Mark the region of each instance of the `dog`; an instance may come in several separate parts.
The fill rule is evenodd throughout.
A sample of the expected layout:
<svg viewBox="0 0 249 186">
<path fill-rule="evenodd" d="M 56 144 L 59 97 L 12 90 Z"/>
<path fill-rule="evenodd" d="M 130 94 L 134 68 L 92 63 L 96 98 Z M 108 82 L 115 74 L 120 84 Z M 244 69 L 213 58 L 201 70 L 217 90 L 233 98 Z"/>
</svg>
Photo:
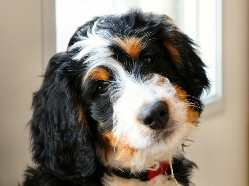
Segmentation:
<svg viewBox="0 0 249 186">
<path fill-rule="evenodd" d="M 106 185 L 110 186 L 115 185 L 186 185 L 191 184 L 190 177 L 196 164 L 184 157 L 184 143 L 192 132 L 196 130 L 203 107 L 200 97 L 204 90 L 209 90 L 209 81 L 206 75 L 204 64 L 198 56 L 194 42 L 179 30 L 168 16 L 149 13 L 144 13 L 138 9 L 121 15 L 112 15 L 95 18 L 78 28 L 70 40 L 67 51 L 56 54 L 50 59 L 40 90 L 34 94 L 32 107 L 34 111 L 30 124 L 33 160 L 38 167 L 33 168 L 29 167 L 26 171 L 23 185 L 61 185 L 85 185 L 89 186 Z"/>
</svg>

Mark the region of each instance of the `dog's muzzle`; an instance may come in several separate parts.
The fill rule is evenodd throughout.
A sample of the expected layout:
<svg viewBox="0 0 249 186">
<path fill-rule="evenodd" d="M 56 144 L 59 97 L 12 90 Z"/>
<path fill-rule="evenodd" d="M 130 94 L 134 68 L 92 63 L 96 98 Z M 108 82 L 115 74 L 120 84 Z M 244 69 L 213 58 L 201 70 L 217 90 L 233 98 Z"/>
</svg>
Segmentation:
<svg viewBox="0 0 249 186">
<path fill-rule="evenodd" d="M 138 118 L 141 123 L 148 126 L 152 129 L 164 129 L 166 126 L 168 122 L 169 118 L 169 114 L 168 105 L 163 101 L 158 101 L 148 106 L 143 107 L 140 113 L 139 114 Z"/>
</svg>

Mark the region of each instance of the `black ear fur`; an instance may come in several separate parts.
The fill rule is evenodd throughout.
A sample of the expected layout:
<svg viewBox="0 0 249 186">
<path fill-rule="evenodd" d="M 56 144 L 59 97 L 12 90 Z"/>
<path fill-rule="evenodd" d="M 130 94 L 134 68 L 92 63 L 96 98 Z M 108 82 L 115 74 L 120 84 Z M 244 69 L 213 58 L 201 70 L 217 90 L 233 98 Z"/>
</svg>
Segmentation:
<svg viewBox="0 0 249 186">
<path fill-rule="evenodd" d="M 205 65 L 197 54 L 196 50 L 195 50 L 193 41 L 187 36 L 182 34 L 180 38 L 179 39 L 183 42 L 176 48 L 178 48 L 180 55 L 180 56 L 182 63 L 182 68 L 183 76 L 187 85 L 187 93 L 191 95 L 199 98 L 204 90 L 208 90 L 209 88 L 209 81 L 206 75 L 206 72 L 204 68 L 206 67 Z"/>
<path fill-rule="evenodd" d="M 32 150 L 33 156 L 33 160 L 38 164 L 46 171 L 62 179 L 66 179 L 75 180 L 75 179 L 91 175 L 95 169 L 95 149 L 88 130 L 85 123 L 82 123 L 78 109 L 77 94 L 73 87 L 75 82 L 73 79 L 73 75 L 71 76 L 65 73 L 71 73 L 67 69 L 71 60 L 66 52 L 57 54 L 51 59 L 47 68 L 42 86 L 40 90 L 34 94 L 33 101 L 33 107 L 34 111 L 32 119 L 30 123 L 31 127 Z"/>
<path fill-rule="evenodd" d="M 173 23 L 172 25 L 172 20 L 166 16 L 162 16 L 159 18 L 163 21 L 162 22 L 164 29 L 164 31 L 162 37 L 164 41 L 170 43 L 171 47 L 178 53 L 171 59 L 174 61 L 175 59 L 172 59 L 175 58 L 176 58 L 180 61 L 176 62 L 176 66 L 179 71 L 186 86 L 186 91 L 187 89 L 188 94 L 194 96 L 198 98 L 200 97 L 204 89 L 208 90 L 210 85 L 204 69 L 206 67 L 198 55 L 195 49 L 195 45 L 193 41 L 186 35 L 179 31 L 179 30 Z"/>
</svg>

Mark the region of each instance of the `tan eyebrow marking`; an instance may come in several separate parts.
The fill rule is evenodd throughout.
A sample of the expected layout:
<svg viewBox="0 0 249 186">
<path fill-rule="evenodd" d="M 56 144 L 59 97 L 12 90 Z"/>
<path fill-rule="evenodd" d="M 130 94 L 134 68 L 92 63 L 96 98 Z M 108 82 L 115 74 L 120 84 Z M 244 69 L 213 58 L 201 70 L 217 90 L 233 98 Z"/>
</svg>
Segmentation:
<svg viewBox="0 0 249 186">
<path fill-rule="evenodd" d="M 170 53 L 170 55 L 174 62 L 175 61 L 177 63 L 175 64 L 177 68 L 181 68 L 181 61 L 179 51 L 168 41 L 164 41 L 164 44 Z"/>
<path fill-rule="evenodd" d="M 144 47 L 142 44 L 140 39 L 135 37 L 133 37 L 122 39 L 118 37 L 113 38 L 114 42 L 115 40 L 119 46 L 126 51 L 127 54 L 129 55 L 133 58 L 137 59 L 139 56 L 141 52 Z"/>
<path fill-rule="evenodd" d="M 95 68 L 89 72 L 85 77 L 83 82 L 85 82 L 88 77 L 90 77 L 92 79 L 97 80 L 101 80 L 106 81 L 110 80 L 110 75 L 106 69 L 102 68 Z"/>
</svg>

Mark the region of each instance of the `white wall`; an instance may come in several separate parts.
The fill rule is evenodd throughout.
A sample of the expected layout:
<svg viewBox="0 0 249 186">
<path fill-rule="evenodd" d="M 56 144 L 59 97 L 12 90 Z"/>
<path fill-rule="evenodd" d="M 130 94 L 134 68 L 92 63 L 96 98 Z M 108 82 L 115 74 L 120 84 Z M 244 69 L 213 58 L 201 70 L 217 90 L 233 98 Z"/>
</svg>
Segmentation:
<svg viewBox="0 0 249 186">
<path fill-rule="evenodd" d="M 188 150 L 188 156 L 199 165 L 199 170 L 195 171 L 194 182 L 198 186 L 246 186 L 248 182 L 248 115 L 249 91 L 248 87 L 249 83 L 249 58 L 248 54 L 249 48 L 249 14 L 249 0 L 223 0 L 224 8 L 223 28 L 224 36 L 224 42 L 223 46 L 224 58 L 225 103 L 223 111 L 206 120 L 201 124 L 199 132 L 194 136 L 194 142 Z M 0 128 L 0 186 L 13 185 L 17 185 L 17 181 L 21 181 L 23 172 L 27 164 L 31 164 L 31 156 L 29 150 L 29 129 L 25 128 L 31 117 L 32 113 L 30 109 L 32 97 L 32 92 L 38 90 L 42 79 L 38 77 L 42 72 L 42 47 L 41 2 L 37 0 L 0 0 Z"/>
<path fill-rule="evenodd" d="M 42 70 L 41 29 L 41 8 L 40 1 L 36 0 L 0 0 L 0 186 L 6 186 L 17 185 L 17 181 L 21 181 L 21 177 L 25 168 L 31 161 L 31 156 L 29 150 L 29 131 L 26 127 L 28 122 L 31 118 L 32 111 L 30 110 L 32 97 L 32 92 L 36 91 L 39 88 L 42 78 L 37 77 L 42 74 Z"/>
</svg>

